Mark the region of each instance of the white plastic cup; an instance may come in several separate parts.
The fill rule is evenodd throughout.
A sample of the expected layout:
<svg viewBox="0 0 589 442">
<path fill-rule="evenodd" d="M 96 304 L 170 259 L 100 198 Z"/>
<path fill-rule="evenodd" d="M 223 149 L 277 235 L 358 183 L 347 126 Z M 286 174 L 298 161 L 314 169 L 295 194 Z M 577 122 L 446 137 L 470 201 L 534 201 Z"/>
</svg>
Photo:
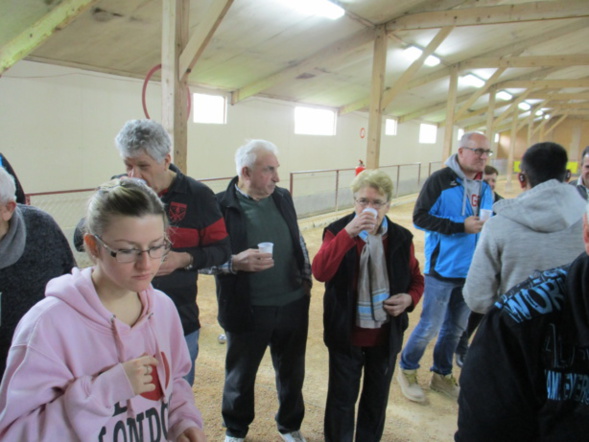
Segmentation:
<svg viewBox="0 0 589 442">
<path fill-rule="evenodd" d="M 493 211 L 488 209 L 480 209 L 479 218 L 481 221 L 485 221 L 489 219 L 492 215 Z"/>
<path fill-rule="evenodd" d="M 363 213 L 365 212 L 372 213 L 375 218 L 377 218 L 378 212 L 376 209 L 370 207 L 366 207 L 362 212 Z"/>
<path fill-rule="evenodd" d="M 273 243 L 271 242 L 263 242 L 258 244 L 258 248 L 260 253 L 267 253 L 272 254 L 273 252 Z"/>
</svg>

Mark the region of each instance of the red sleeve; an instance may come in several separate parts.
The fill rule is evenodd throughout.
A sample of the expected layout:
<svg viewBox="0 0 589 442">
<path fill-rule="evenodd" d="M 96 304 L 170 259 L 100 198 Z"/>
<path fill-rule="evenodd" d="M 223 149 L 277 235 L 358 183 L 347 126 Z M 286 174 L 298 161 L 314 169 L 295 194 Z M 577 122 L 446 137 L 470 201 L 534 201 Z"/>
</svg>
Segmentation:
<svg viewBox="0 0 589 442">
<path fill-rule="evenodd" d="M 334 277 L 346 253 L 356 245 L 355 240 L 349 236 L 344 228 L 336 235 L 326 229 L 322 245 L 312 261 L 312 272 L 314 277 L 321 282 L 326 282 Z"/>
<path fill-rule="evenodd" d="M 225 220 L 221 216 L 217 221 L 210 225 L 204 228 L 199 230 L 201 239 L 200 244 L 204 246 L 218 242 L 227 238 L 228 234 L 226 230 Z"/>
<path fill-rule="evenodd" d="M 412 311 L 419 302 L 423 294 L 424 290 L 424 278 L 420 270 L 419 266 L 419 262 L 415 256 L 413 243 L 411 243 L 410 250 L 409 266 L 411 273 L 411 283 L 408 292 L 412 299 L 412 306 L 407 310 Z"/>
</svg>

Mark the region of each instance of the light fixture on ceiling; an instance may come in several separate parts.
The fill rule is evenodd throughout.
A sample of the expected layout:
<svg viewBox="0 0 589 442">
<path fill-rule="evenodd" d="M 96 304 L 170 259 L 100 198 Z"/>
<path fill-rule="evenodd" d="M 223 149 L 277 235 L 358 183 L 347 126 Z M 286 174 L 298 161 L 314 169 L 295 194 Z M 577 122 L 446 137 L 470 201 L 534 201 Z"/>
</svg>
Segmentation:
<svg viewBox="0 0 589 442">
<path fill-rule="evenodd" d="M 471 73 L 468 74 L 460 77 L 461 82 L 466 85 L 475 87 L 479 88 L 483 86 L 484 86 L 485 82 L 484 80 L 477 76 Z"/>
<path fill-rule="evenodd" d="M 496 93 L 496 98 L 500 100 L 507 101 L 512 99 L 513 97 L 513 95 L 508 92 L 504 90 L 501 90 Z"/>
<path fill-rule="evenodd" d="M 522 101 L 522 102 L 518 104 L 518 108 L 524 111 L 529 111 L 531 109 L 531 105 L 528 103 L 524 101 Z"/>
<path fill-rule="evenodd" d="M 403 55 L 407 60 L 413 61 L 417 59 L 421 56 L 423 51 L 419 48 L 415 46 L 409 46 L 403 50 Z M 441 61 L 438 57 L 434 55 L 430 55 L 425 59 L 424 64 L 428 66 L 434 66 L 439 65 Z"/>
<path fill-rule="evenodd" d="M 535 113 L 536 116 L 542 116 L 544 113 L 545 112 L 541 109 L 538 109 Z"/>
<path fill-rule="evenodd" d="M 345 15 L 345 10 L 329 0 L 283 0 L 281 1 L 293 9 L 305 14 L 320 16 L 335 20 Z"/>
<path fill-rule="evenodd" d="M 547 120 L 551 118 L 551 115 L 549 114 L 545 114 L 544 116 L 544 120 L 545 119 Z"/>
</svg>

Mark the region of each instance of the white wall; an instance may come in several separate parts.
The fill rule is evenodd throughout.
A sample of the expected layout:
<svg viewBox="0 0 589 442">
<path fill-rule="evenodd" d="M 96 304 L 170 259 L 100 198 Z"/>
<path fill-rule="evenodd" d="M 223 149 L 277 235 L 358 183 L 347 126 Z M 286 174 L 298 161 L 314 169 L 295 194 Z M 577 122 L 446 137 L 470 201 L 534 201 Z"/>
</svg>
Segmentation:
<svg viewBox="0 0 589 442">
<path fill-rule="evenodd" d="M 141 101 L 142 81 L 22 60 L 0 77 L 0 131 L 2 138 L 0 150 L 13 165 L 27 193 L 87 188 L 94 187 L 124 169 L 112 140 L 127 119 L 144 118 Z M 198 179 L 234 175 L 233 153 L 248 138 L 263 138 L 274 142 L 280 149 L 282 186 L 288 187 L 288 172 L 298 170 L 347 168 L 356 166 L 359 158 L 366 159 L 366 139 L 360 139 L 360 129 L 368 125 L 367 114 L 356 112 L 339 118 L 336 137 L 294 135 L 294 104 L 275 100 L 251 98 L 228 108 L 228 125 L 202 125 L 189 122 L 188 137 L 188 173 Z M 443 130 L 439 131 L 436 145 L 423 145 L 418 143 L 419 122 L 410 122 L 399 125 L 397 137 L 382 136 L 380 165 L 401 163 L 437 161 L 441 158 Z M 152 81 L 147 88 L 147 103 L 151 118 L 161 120 L 160 84 Z"/>
</svg>

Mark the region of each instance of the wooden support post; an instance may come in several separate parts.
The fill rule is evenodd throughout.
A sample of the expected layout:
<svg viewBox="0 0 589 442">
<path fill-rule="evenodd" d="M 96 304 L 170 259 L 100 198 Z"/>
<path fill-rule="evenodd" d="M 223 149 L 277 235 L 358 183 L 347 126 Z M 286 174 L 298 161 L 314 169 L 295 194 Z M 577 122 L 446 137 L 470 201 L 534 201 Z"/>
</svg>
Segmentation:
<svg viewBox="0 0 589 442">
<path fill-rule="evenodd" d="M 375 169 L 379 167 L 380 148 L 382 125 L 382 107 L 381 105 L 384 87 L 384 79 L 386 72 L 387 39 L 385 26 L 379 26 L 377 30 L 374 42 L 374 48 L 373 65 L 371 87 L 371 97 L 368 128 L 368 140 L 366 158 L 366 165 L 368 169 Z"/>
<path fill-rule="evenodd" d="M 173 154 L 174 163 L 182 172 L 187 173 L 187 119 L 188 115 L 187 96 L 187 87 L 186 80 L 180 83 L 179 58 L 188 40 L 188 24 L 190 4 L 189 0 L 163 0 L 162 47 L 162 123 L 172 138 Z"/>
<path fill-rule="evenodd" d="M 516 145 L 517 129 L 518 117 L 519 113 L 516 105 L 513 110 L 513 115 L 511 135 L 509 153 L 508 157 L 507 172 L 506 191 L 511 192 L 513 188 L 513 182 L 514 154 Z"/>
<path fill-rule="evenodd" d="M 449 87 L 444 136 L 444 140 L 441 160 L 443 162 L 450 156 L 452 147 L 455 109 L 457 93 L 458 69 L 455 65 L 450 70 L 449 83 Z"/>
<path fill-rule="evenodd" d="M 493 124 L 496 99 L 496 94 L 497 88 L 494 86 L 492 86 L 489 91 L 489 98 L 487 112 L 486 134 L 489 144 L 490 148 L 495 151 L 495 155 L 499 154 L 498 153 L 498 149 L 495 149 L 496 145 L 495 144 L 494 137 L 495 137 Z"/>
</svg>

